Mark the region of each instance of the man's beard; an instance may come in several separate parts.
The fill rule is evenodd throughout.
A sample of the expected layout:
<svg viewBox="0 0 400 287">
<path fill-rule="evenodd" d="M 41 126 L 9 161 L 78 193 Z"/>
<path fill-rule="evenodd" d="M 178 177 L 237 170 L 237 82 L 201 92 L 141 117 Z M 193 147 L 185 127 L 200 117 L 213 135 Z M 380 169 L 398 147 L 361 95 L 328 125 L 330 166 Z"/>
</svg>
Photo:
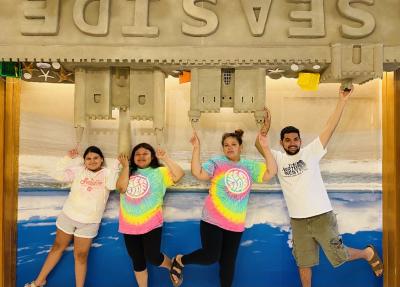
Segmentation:
<svg viewBox="0 0 400 287">
<path fill-rule="evenodd" d="M 292 151 L 289 149 L 285 149 L 284 147 L 285 152 L 289 155 L 296 155 L 300 150 L 300 148 L 295 149 L 297 150 Z"/>
</svg>

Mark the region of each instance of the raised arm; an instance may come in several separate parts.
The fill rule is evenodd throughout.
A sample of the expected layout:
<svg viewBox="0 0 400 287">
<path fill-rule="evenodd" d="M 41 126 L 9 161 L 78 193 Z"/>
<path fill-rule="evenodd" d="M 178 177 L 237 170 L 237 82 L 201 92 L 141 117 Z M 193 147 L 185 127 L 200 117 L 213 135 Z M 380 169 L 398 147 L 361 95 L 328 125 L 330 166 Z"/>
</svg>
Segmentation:
<svg viewBox="0 0 400 287">
<path fill-rule="evenodd" d="M 200 180 L 207 180 L 211 179 L 207 172 L 202 169 L 200 159 L 200 142 L 196 132 L 194 131 L 193 130 L 193 134 L 190 140 L 191 145 L 192 144 L 193 148 L 191 164 L 191 172 L 193 176 Z"/>
<path fill-rule="evenodd" d="M 350 91 L 339 89 L 339 98 L 336 107 L 334 111 L 329 118 L 324 128 L 320 134 L 319 137 L 320 141 L 325 149 L 327 145 L 341 118 L 344 109 L 346 104 L 349 97 L 352 93 L 354 89 L 353 86 Z"/>
<path fill-rule="evenodd" d="M 158 148 L 157 149 L 156 154 L 157 158 L 163 161 L 168 168 L 171 174 L 173 182 L 175 183 L 177 182 L 184 176 L 184 172 L 182 168 L 170 158 L 164 149 Z"/>
<path fill-rule="evenodd" d="M 51 170 L 49 175 L 53 178 L 61 182 L 67 183 L 71 183 L 74 179 L 77 173 L 83 166 L 82 158 L 78 157 L 79 153 L 77 147 L 68 151 L 66 155 L 59 161 L 56 164 L 55 168 Z"/>
<path fill-rule="evenodd" d="M 266 163 L 267 169 L 263 177 L 263 181 L 266 182 L 276 175 L 277 171 L 277 165 L 275 160 L 270 149 L 268 142 L 268 132 L 270 127 L 271 121 L 271 115 L 269 110 L 265 107 L 264 123 L 256 139 L 255 145 L 257 149 L 264 158 Z"/>
<path fill-rule="evenodd" d="M 118 159 L 121 165 L 122 165 L 122 169 L 116 183 L 116 187 L 117 191 L 121 193 L 125 193 L 127 189 L 129 181 L 129 160 L 126 154 L 120 154 L 118 157 Z"/>
<path fill-rule="evenodd" d="M 264 157 L 267 168 L 263 176 L 263 181 L 266 182 L 270 180 L 272 178 L 277 174 L 277 165 L 275 160 L 269 147 L 268 140 L 268 136 L 266 135 L 262 135 L 261 131 L 258 135 L 258 141 L 263 152 L 263 157 Z"/>
<path fill-rule="evenodd" d="M 269 109 L 265 107 L 264 110 L 265 111 L 264 116 L 264 123 L 259 132 L 262 136 L 267 136 L 268 133 L 270 128 L 271 120 L 271 115 Z M 260 139 L 258 135 L 255 142 L 255 145 L 260 154 L 264 157 L 265 157 L 263 148 L 262 147 L 260 143 Z"/>
</svg>

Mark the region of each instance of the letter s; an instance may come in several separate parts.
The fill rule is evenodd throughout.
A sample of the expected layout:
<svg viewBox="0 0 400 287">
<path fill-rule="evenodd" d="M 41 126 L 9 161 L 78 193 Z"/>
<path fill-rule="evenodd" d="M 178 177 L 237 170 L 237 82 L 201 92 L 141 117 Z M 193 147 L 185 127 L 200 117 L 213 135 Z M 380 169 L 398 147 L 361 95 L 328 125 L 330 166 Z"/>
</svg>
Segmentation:
<svg viewBox="0 0 400 287">
<path fill-rule="evenodd" d="M 183 0 L 183 8 L 186 14 L 190 16 L 195 19 L 199 20 L 206 23 L 205 25 L 201 26 L 193 26 L 186 23 L 182 23 L 182 32 L 187 35 L 192 36 L 206 36 L 210 35 L 215 32 L 218 26 L 218 18 L 215 13 L 211 11 L 195 5 L 196 3 L 201 2 L 207 2 L 212 4 L 216 4 L 218 0 Z"/>
<path fill-rule="evenodd" d="M 351 3 L 363 3 L 369 5 L 373 5 L 375 0 L 338 0 L 337 5 L 340 14 L 344 16 L 349 19 L 353 20 L 362 24 L 362 27 L 353 27 L 346 25 L 341 25 L 340 30 L 343 37 L 348 38 L 361 38 L 366 37 L 371 34 L 374 30 L 376 25 L 375 24 L 375 18 L 371 14 L 367 12 L 350 6 Z"/>
</svg>

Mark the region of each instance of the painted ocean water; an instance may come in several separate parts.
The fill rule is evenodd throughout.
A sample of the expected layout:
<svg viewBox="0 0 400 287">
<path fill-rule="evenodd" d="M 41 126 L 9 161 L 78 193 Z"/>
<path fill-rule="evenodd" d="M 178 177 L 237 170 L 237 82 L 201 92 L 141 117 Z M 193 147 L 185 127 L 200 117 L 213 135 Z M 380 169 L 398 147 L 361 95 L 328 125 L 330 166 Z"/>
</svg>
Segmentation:
<svg viewBox="0 0 400 287">
<path fill-rule="evenodd" d="M 290 228 L 282 193 L 280 191 L 270 192 L 256 191 L 250 197 L 246 228 L 238 255 L 234 287 L 255 287 L 259 286 L 284 287 L 300 286 L 295 263 L 291 253 Z M 64 189 L 34 188 L 21 188 L 19 196 L 17 283 L 18 287 L 36 277 L 55 238 L 55 220 L 69 191 Z M 89 258 L 89 267 L 86 285 L 99 287 L 112 286 L 118 287 L 136 286 L 133 275 L 131 262 L 125 250 L 123 238 L 118 232 L 118 207 L 119 199 L 117 194 L 111 195 L 98 237 L 94 240 Z M 345 244 L 360 249 L 368 243 L 372 243 L 381 251 L 382 234 L 381 227 L 381 199 L 382 195 L 380 191 L 350 190 L 352 191 L 338 190 L 329 193 L 336 213 Z M 181 189 L 167 192 L 164 211 L 166 221 L 163 234 L 163 251 L 170 256 L 180 253 L 190 252 L 200 246 L 199 221 L 203 201 L 206 193 L 202 191 L 186 190 Z M 314 286 L 333 287 L 382 286 L 382 279 L 375 279 L 366 262 L 361 261 L 348 263 L 334 270 L 321 252 L 320 265 L 314 269 Z M 204 266 L 191 265 L 185 268 L 183 286 L 198 287 L 219 286 L 218 265 Z M 49 277 L 47 286 L 67 287 L 74 286 L 73 251 L 72 245 L 66 252 L 61 261 Z M 149 266 L 150 286 L 172 286 L 166 270 Z"/>
</svg>

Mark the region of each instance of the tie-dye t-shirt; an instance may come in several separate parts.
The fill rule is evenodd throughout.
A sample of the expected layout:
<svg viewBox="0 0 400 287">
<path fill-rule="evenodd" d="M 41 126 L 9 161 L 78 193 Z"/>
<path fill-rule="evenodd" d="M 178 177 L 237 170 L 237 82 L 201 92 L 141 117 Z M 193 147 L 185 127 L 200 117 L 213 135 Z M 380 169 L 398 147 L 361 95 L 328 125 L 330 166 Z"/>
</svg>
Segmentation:
<svg viewBox="0 0 400 287">
<path fill-rule="evenodd" d="M 126 192 L 120 195 L 119 232 L 126 234 L 144 234 L 163 225 L 162 209 L 163 199 L 167 187 L 173 185 L 172 177 L 169 171 L 166 167 L 153 168 L 149 167 L 144 169 L 138 169 L 135 173 L 130 176 L 128 186 Z"/>
<path fill-rule="evenodd" d="M 202 220 L 227 230 L 238 232 L 244 231 L 245 220 L 249 195 L 251 188 L 252 182 L 261 182 L 266 169 L 265 163 L 244 159 L 242 159 L 238 162 L 234 162 L 223 156 L 218 156 L 209 160 L 202 165 L 203 169 L 208 173 L 211 178 L 211 183 L 209 193 L 205 200 L 205 204 L 203 210 Z"/>
</svg>

